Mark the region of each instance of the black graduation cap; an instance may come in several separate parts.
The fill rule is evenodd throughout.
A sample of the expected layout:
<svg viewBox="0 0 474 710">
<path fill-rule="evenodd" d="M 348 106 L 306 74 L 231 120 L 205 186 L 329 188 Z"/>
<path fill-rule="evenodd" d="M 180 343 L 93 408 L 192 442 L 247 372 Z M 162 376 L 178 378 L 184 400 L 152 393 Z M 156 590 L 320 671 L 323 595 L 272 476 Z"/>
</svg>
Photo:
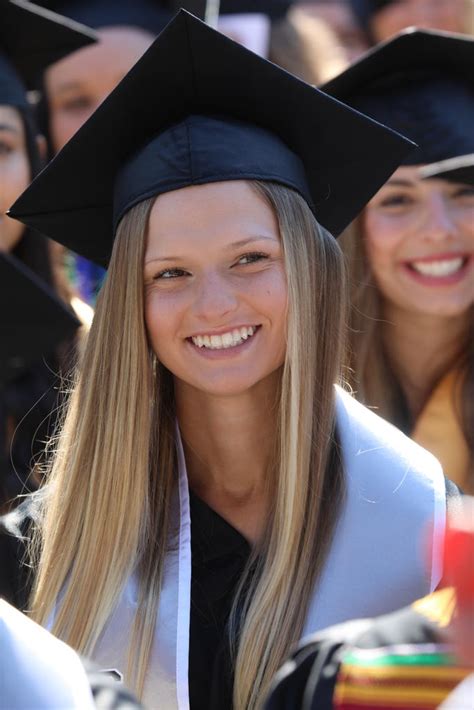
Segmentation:
<svg viewBox="0 0 474 710">
<path fill-rule="evenodd" d="M 22 107 L 27 106 L 26 90 L 35 88 L 38 79 L 47 66 L 55 62 L 69 53 L 96 41 L 95 34 L 89 29 L 25 0 L 0 0 L 0 104 Z"/>
<path fill-rule="evenodd" d="M 386 6 L 392 3 L 395 0 L 350 0 L 350 4 L 354 14 L 360 25 L 364 30 L 369 31 L 370 21 L 373 15 Z"/>
<path fill-rule="evenodd" d="M 115 226 L 128 209 L 144 199 L 190 185 L 238 179 L 275 181 L 299 191 L 311 206 L 319 222 L 336 236 L 348 225 L 401 162 L 413 145 L 397 134 L 345 106 L 217 32 L 187 12 L 181 11 L 99 108 L 15 203 L 9 214 L 90 259 L 106 265 L 110 256 Z"/>
<path fill-rule="evenodd" d="M 453 182 L 462 183 L 474 186 L 474 153 L 464 155 L 423 166 L 420 170 L 421 177 L 424 179 L 435 178 L 447 180 Z"/>
<path fill-rule="evenodd" d="M 410 138 L 420 146 L 409 155 L 406 164 L 427 164 L 474 152 L 474 40 L 465 35 L 425 30 L 408 29 L 369 51 L 342 73 L 322 86 L 322 90 L 343 101 Z"/>
<path fill-rule="evenodd" d="M 0 313 L 0 386 L 12 379 L 26 367 L 44 356 L 50 355 L 59 344 L 74 334 L 80 323 L 70 310 L 42 280 L 21 262 L 10 255 L 0 253 L 0 297 L 2 306 Z"/>
<path fill-rule="evenodd" d="M 163 1 L 157 0 L 39 0 L 40 4 L 73 19 L 96 29 L 108 26 L 128 26 L 140 28 L 154 34 L 158 34 L 170 20 L 174 13 L 165 7 Z"/>
</svg>

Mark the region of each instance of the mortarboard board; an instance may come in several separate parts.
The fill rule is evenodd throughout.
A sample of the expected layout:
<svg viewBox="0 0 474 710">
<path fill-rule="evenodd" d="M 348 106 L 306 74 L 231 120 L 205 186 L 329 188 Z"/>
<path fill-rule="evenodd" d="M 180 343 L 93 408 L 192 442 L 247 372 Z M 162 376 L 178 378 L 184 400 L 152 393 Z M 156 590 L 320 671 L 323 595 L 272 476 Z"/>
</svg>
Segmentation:
<svg viewBox="0 0 474 710">
<path fill-rule="evenodd" d="M 97 29 L 109 26 L 127 26 L 140 28 L 149 32 L 154 35 L 160 32 L 172 17 L 172 12 L 166 8 L 164 3 L 159 0 L 39 0 L 40 4 L 84 24 Z"/>
<path fill-rule="evenodd" d="M 407 136 L 419 145 L 419 149 L 409 154 L 406 164 L 428 164 L 474 152 L 474 75 L 472 69 L 474 62 L 474 40 L 464 35 L 426 30 L 409 29 L 369 51 L 342 73 L 320 88 L 326 92 Z"/>
<path fill-rule="evenodd" d="M 69 53 L 96 41 L 95 34 L 89 29 L 25 0 L 0 0 L 0 103 L 20 107 L 27 107 L 26 89 L 35 88 L 37 80 L 46 67 Z"/>
<path fill-rule="evenodd" d="M 42 280 L 21 262 L 8 254 L 0 254 L 0 294 L 2 305 L 0 320 L 0 386 L 12 379 L 27 366 L 44 356 L 50 355 L 59 344 L 75 333 L 80 323 L 70 310 Z"/>
<path fill-rule="evenodd" d="M 351 222 L 413 147 L 409 141 L 308 85 L 217 32 L 182 10 L 99 108 L 10 209 L 9 214 L 97 263 L 107 264 L 111 252 L 115 226 L 128 209 L 144 199 L 190 185 L 238 179 L 275 181 L 298 191 L 306 199 L 320 223 L 336 236 Z"/>
<path fill-rule="evenodd" d="M 448 180 L 449 181 L 463 183 L 474 186 L 474 153 L 464 155 L 423 166 L 420 170 L 420 174 L 423 179 L 435 178 Z"/>
</svg>

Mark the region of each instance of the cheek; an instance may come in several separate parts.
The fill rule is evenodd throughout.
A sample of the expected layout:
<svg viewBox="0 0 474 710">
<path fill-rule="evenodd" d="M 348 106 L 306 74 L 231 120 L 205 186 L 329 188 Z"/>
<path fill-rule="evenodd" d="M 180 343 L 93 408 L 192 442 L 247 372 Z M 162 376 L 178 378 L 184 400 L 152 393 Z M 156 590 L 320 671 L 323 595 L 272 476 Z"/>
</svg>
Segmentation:
<svg viewBox="0 0 474 710">
<path fill-rule="evenodd" d="M 26 188 L 30 181 L 30 172 L 28 160 L 26 153 L 18 151 L 13 154 L 5 161 L 0 161 L 0 199 L 3 209 L 7 209 Z"/>
<path fill-rule="evenodd" d="M 71 114 L 60 109 L 52 109 L 50 116 L 50 134 L 54 152 L 59 152 L 81 127 L 92 114 L 94 110 L 92 107 L 91 109 Z"/>
<path fill-rule="evenodd" d="M 182 318 L 182 314 L 185 307 L 183 299 L 176 295 L 160 293 L 152 291 L 145 296 L 145 323 L 150 343 L 156 355 L 160 358 L 161 353 L 166 351 L 173 345 L 173 341 L 177 336 Z"/>
<path fill-rule="evenodd" d="M 400 220 L 388 219 L 379 215 L 369 213 L 366 217 L 364 223 L 365 246 L 369 263 L 374 272 L 381 268 L 385 269 L 395 265 L 397 254 L 402 241 L 405 230 L 404 230 Z"/>
</svg>

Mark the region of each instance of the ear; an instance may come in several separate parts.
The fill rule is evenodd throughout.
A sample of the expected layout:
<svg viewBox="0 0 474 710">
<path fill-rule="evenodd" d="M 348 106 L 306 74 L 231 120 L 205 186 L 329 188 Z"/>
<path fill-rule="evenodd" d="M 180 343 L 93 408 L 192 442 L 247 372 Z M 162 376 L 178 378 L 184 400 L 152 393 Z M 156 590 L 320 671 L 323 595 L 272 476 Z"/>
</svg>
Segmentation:
<svg viewBox="0 0 474 710">
<path fill-rule="evenodd" d="M 46 138 L 42 135 L 38 135 L 36 138 L 37 147 L 40 157 L 43 162 L 46 162 L 47 158 L 47 143 Z"/>
</svg>

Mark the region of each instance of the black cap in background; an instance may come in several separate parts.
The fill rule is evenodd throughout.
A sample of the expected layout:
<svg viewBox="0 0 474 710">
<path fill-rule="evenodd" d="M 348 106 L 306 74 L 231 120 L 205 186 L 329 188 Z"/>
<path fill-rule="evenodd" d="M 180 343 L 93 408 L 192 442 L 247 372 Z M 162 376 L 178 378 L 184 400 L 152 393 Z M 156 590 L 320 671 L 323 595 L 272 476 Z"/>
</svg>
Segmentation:
<svg viewBox="0 0 474 710">
<path fill-rule="evenodd" d="M 12 379 L 31 364 L 51 354 L 59 344 L 71 337 L 80 325 L 76 317 L 45 283 L 22 263 L 10 255 L 0 254 L 0 301 L 2 305 L 0 316 L 0 387 Z"/>
<path fill-rule="evenodd" d="M 406 164 L 416 165 L 432 163 L 474 152 L 474 39 L 464 35 L 436 31 L 408 29 L 369 51 L 342 73 L 321 87 L 324 91 L 405 135 L 419 145 L 419 149 L 409 155 Z"/>
<path fill-rule="evenodd" d="M 413 147 L 409 141 L 317 90 L 217 32 L 182 10 L 99 108 L 15 203 L 8 214 L 90 259 L 106 265 L 110 257 L 116 223 L 131 206 L 147 198 L 190 185 L 239 179 L 275 181 L 299 191 L 311 206 L 318 221 L 336 236 L 353 220 Z"/>
<path fill-rule="evenodd" d="M 174 13 L 168 9 L 161 0 L 39 0 L 40 4 L 66 16 L 96 29 L 105 27 L 120 26 L 136 27 L 145 30 L 153 35 L 157 35 L 172 18 Z"/>
<path fill-rule="evenodd" d="M 26 90 L 34 88 L 46 67 L 72 52 L 96 41 L 96 35 L 87 28 L 25 0 L 0 0 L 0 104 L 22 107 L 27 105 Z"/>
</svg>

